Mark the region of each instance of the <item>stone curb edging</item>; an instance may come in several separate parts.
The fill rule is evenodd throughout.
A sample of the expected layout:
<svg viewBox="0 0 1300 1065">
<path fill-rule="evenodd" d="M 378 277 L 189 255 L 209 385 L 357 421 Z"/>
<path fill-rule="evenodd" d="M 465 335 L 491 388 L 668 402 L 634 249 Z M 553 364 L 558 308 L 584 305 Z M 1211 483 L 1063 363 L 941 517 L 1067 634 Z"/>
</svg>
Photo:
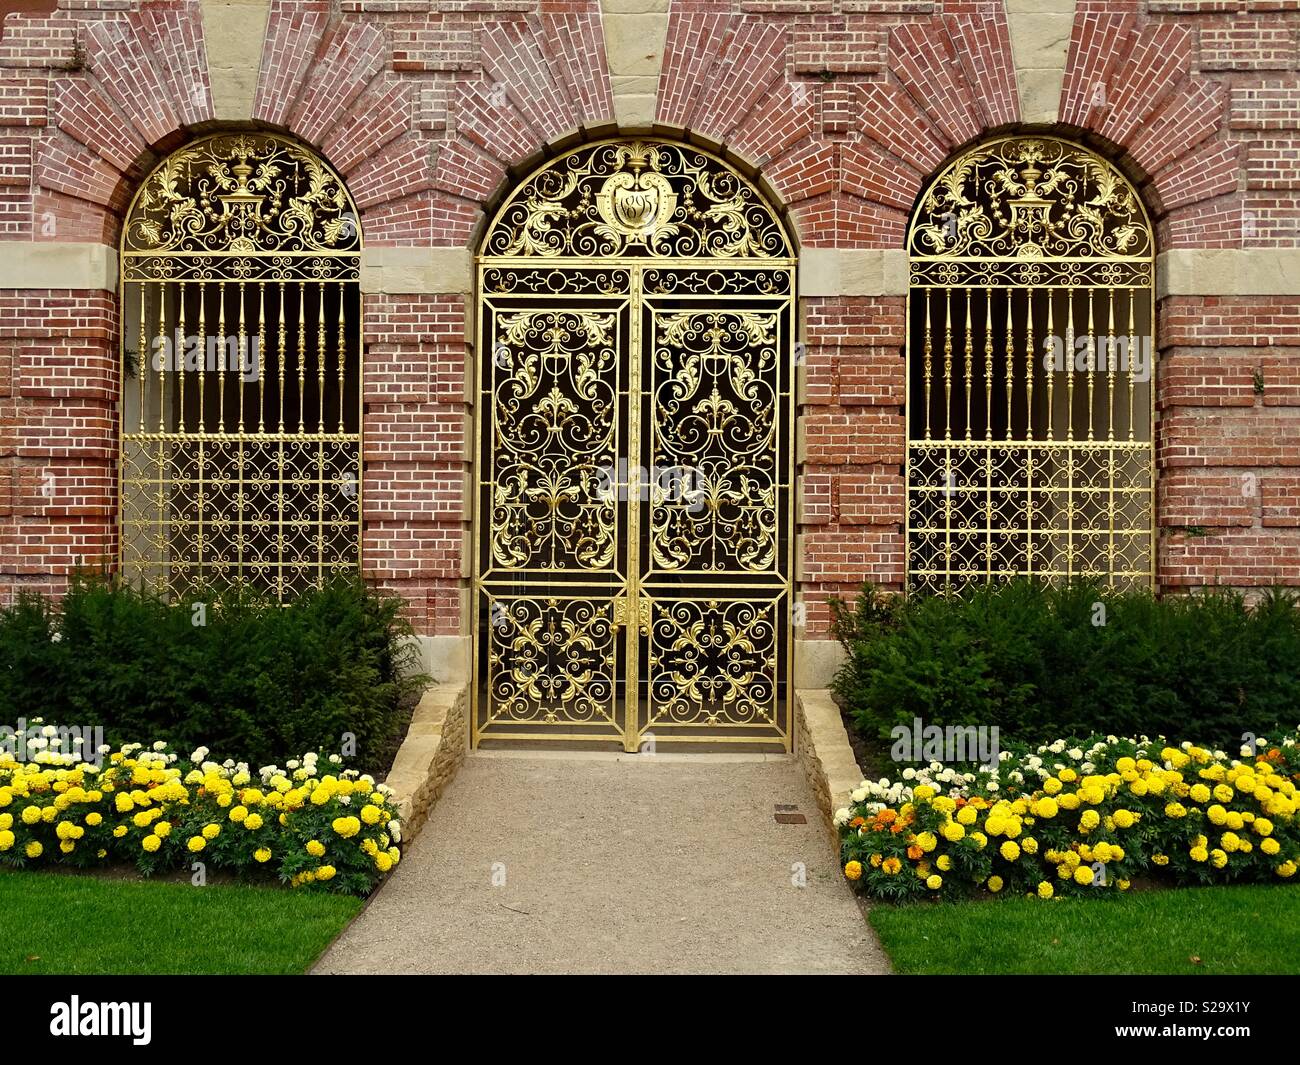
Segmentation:
<svg viewBox="0 0 1300 1065">
<path fill-rule="evenodd" d="M 431 809 L 464 760 L 468 746 L 468 725 L 467 716 L 468 688 L 463 685 L 435 685 L 426 689 L 414 711 L 406 737 L 399 749 L 385 782 L 393 791 L 392 801 L 398 807 L 404 846 L 413 841 L 423 826 Z"/>
<path fill-rule="evenodd" d="M 850 804 L 850 794 L 863 781 L 863 774 L 857 763 L 838 707 L 828 689 L 802 689 L 796 691 L 796 755 L 812 787 L 825 822 L 834 839 L 838 839 L 838 832 L 833 823 L 835 811 Z"/>
</svg>

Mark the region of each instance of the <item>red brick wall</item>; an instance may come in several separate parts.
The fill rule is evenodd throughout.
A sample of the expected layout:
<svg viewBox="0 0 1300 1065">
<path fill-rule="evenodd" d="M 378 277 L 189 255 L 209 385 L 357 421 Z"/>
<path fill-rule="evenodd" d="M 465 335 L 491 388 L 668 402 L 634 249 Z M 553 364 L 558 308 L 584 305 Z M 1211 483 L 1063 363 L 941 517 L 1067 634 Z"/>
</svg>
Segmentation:
<svg viewBox="0 0 1300 1065">
<path fill-rule="evenodd" d="M 900 249 L 909 212 L 928 175 L 959 147 L 1021 119 L 1008 24 L 1002 0 L 673 0 L 656 117 L 665 129 L 688 129 L 721 143 L 776 190 L 803 248 Z M 313 143 L 345 176 L 360 208 L 367 246 L 469 247 L 508 171 L 575 130 L 608 131 L 614 112 L 597 0 L 319 0 L 275 0 L 260 70 L 253 116 Z M 1300 241 L 1300 11 L 1274 1 L 1080 0 L 1060 105 L 1061 132 L 1088 133 L 1115 152 L 1140 185 L 1158 223 L 1160 248 L 1295 248 Z M 197 0 L 63 0 L 55 13 L 10 16 L 0 43 L 0 240 L 115 242 L 127 199 L 150 164 L 213 115 L 202 23 Z M 1300 299 L 1172 296 L 1161 302 L 1160 573 L 1163 584 L 1299 582 Z M 107 292 L 7 290 L 0 330 L 0 597 L 24 582 L 58 586 L 72 564 L 112 554 L 116 299 Z M 466 460 L 466 296 L 415 294 L 366 297 L 366 567 L 373 579 L 406 595 L 423 632 L 460 632 L 466 564 L 461 489 Z M 810 636 L 825 634 L 827 596 L 851 591 L 865 575 L 896 589 L 903 580 L 903 301 L 900 296 L 812 296 L 803 301 L 805 347 L 800 571 Z M 54 506 L 38 491 L 45 471 L 72 487 Z"/>
</svg>

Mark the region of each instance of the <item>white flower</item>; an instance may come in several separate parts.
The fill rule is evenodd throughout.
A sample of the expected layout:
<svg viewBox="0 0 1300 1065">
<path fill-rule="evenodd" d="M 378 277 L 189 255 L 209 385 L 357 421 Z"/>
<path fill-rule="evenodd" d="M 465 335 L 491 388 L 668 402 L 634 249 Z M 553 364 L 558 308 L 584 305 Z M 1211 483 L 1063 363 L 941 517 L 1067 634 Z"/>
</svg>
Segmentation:
<svg viewBox="0 0 1300 1065">
<path fill-rule="evenodd" d="M 402 838 L 399 820 L 394 819 L 387 823 L 387 830 L 394 843 L 400 843 Z"/>
<path fill-rule="evenodd" d="M 853 791 L 850 796 L 851 800 L 855 803 L 859 803 L 865 801 L 868 797 L 868 791 L 864 788 L 860 788 Z"/>
<path fill-rule="evenodd" d="M 1070 749 L 1067 753 L 1072 760 L 1078 761 L 1083 758 L 1083 751 L 1076 747 Z"/>
<path fill-rule="evenodd" d="M 331 754 L 328 758 L 328 761 L 332 764 L 336 765 L 341 764 L 342 760 L 340 756 L 335 754 Z"/>
<path fill-rule="evenodd" d="M 200 746 L 191 754 L 190 761 L 194 763 L 200 763 L 206 758 L 209 753 L 208 747 Z"/>
<path fill-rule="evenodd" d="M 835 813 L 833 819 L 835 825 L 839 827 L 846 825 L 850 818 L 850 812 L 848 808 L 840 808 Z M 392 834 L 392 823 L 390 822 L 389 830 Z"/>
<path fill-rule="evenodd" d="M 903 770 L 902 775 L 905 780 L 914 780 L 916 776 L 916 771 L 913 767 L 908 767 Z"/>
</svg>

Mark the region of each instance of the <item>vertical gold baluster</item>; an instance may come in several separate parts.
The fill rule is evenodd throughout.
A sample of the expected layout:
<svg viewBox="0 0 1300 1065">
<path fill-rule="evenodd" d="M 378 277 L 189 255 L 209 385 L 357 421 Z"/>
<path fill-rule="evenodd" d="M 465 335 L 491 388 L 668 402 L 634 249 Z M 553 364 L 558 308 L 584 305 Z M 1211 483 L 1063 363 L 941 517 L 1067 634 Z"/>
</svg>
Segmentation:
<svg viewBox="0 0 1300 1065">
<path fill-rule="evenodd" d="M 147 336 L 147 311 L 146 300 L 147 284 L 140 281 L 140 302 L 138 340 L 136 360 L 136 368 L 139 390 L 138 431 L 144 434 L 146 422 L 146 380 L 150 363 L 147 356 L 148 341 Z"/>
<path fill-rule="evenodd" d="M 1047 409 L 1047 424 L 1046 439 L 1050 441 L 1054 439 L 1054 367 L 1044 362 L 1047 393 L 1046 405 Z M 1047 295 L 1047 305 L 1046 336 L 1049 344 L 1055 345 L 1054 320 L 1054 289 L 1048 287 L 1046 291 Z"/>
<path fill-rule="evenodd" d="M 1074 438 L 1073 421 L 1073 404 L 1076 370 L 1074 346 L 1075 340 L 1073 286 L 1067 286 L 1067 325 L 1065 339 L 1066 350 L 1065 355 L 1066 364 L 1067 402 L 1066 439 L 1071 442 Z"/>
<path fill-rule="evenodd" d="M 925 422 L 925 439 L 929 440 L 931 436 L 931 407 L 932 361 L 931 311 L 931 288 L 927 286 L 924 290 L 924 341 L 923 346 L 924 368 L 924 400 Z"/>
<path fill-rule="evenodd" d="M 945 302 L 944 306 L 945 322 L 944 363 L 944 435 L 946 441 L 951 439 L 952 336 L 952 288 L 945 288 Z"/>
<path fill-rule="evenodd" d="M 337 366 L 339 401 L 338 433 L 344 432 L 345 418 L 345 378 L 347 351 L 346 346 L 345 310 L 344 289 L 339 285 L 338 290 L 338 311 Z"/>
<path fill-rule="evenodd" d="M 219 319 L 218 324 L 216 369 L 218 376 L 218 434 L 225 435 L 224 421 L 226 374 L 227 336 L 225 320 L 225 291 L 226 281 L 219 281 Z"/>
<path fill-rule="evenodd" d="M 984 357 L 985 394 L 986 406 L 986 419 L 985 440 L 992 440 L 991 414 L 993 383 L 993 350 L 991 306 L 992 302 L 992 287 L 986 287 L 986 311 Z"/>
<path fill-rule="evenodd" d="M 1035 346 L 1033 315 L 1034 301 L 1034 289 L 1026 289 L 1026 360 L 1025 364 L 1026 374 L 1026 425 L 1025 440 L 1034 439 L 1033 424 L 1033 405 Z"/>
<path fill-rule="evenodd" d="M 264 410 L 264 369 L 266 334 L 265 294 L 265 281 L 259 281 L 258 339 L 257 358 L 258 379 L 257 384 L 258 434 L 264 433 L 265 429 Z"/>
<path fill-rule="evenodd" d="M 304 281 L 299 281 L 298 301 L 299 305 L 297 357 L 298 383 L 298 434 L 302 436 L 304 432 L 305 410 L 305 356 L 306 346 L 305 323 L 305 285 Z"/>
<path fill-rule="evenodd" d="M 174 334 L 180 343 L 173 346 L 173 368 L 177 378 L 178 402 L 178 431 L 182 433 L 186 432 L 185 380 L 184 352 L 187 338 L 185 295 L 185 281 L 180 281 L 178 285 L 178 326 Z"/>
<path fill-rule="evenodd" d="M 1014 352 L 1012 304 L 1013 289 L 1008 286 L 1007 293 L 1005 336 L 1006 378 L 1005 385 L 1007 412 L 1006 439 L 1011 440 L 1013 436 L 1013 395 L 1014 373 Z"/>
<path fill-rule="evenodd" d="M 1094 311 L 1095 307 L 1094 290 L 1088 288 L 1088 323 L 1087 368 L 1088 420 L 1087 439 L 1091 442 L 1094 438 L 1094 408 L 1096 353 L 1095 320 Z"/>
<path fill-rule="evenodd" d="M 964 291 L 965 299 L 965 347 L 964 370 L 965 418 L 965 431 L 964 436 L 967 441 L 971 440 L 971 416 L 972 412 L 971 393 L 973 358 L 972 305 L 974 289 L 967 287 Z"/>
<path fill-rule="evenodd" d="M 285 432 L 284 411 L 285 371 L 286 332 L 285 309 L 285 282 L 281 281 L 279 285 L 279 317 L 278 340 L 278 369 L 279 387 L 278 391 L 279 407 L 278 432 L 282 434 Z"/>
<path fill-rule="evenodd" d="M 1114 325 L 1114 289 L 1109 287 L 1108 292 L 1107 327 L 1107 360 L 1108 364 L 1107 409 L 1108 413 L 1107 440 L 1113 441 L 1114 437 L 1116 378 L 1116 359 Z"/>
<path fill-rule="evenodd" d="M 198 415 L 199 433 L 206 432 L 205 381 L 205 372 L 207 345 L 206 306 L 206 286 L 204 282 L 199 282 L 199 317 L 197 338 L 199 342 L 197 366 L 198 372 Z"/>
<path fill-rule="evenodd" d="M 157 347 L 160 355 L 166 352 L 165 320 L 166 292 L 166 282 L 160 282 L 157 287 L 158 295 L 158 318 Z M 158 429 L 159 433 L 166 432 L 165 414 L 166 410 L 166 363 L 165 358 L 160 364 L 158 372 L 158 386 L 159 412 Z"/>
<path fill-rule="evenodd" d="M 1134 406 L 1135 381 L 1133 376 L 1138 340 L 1135 329 L 1135 305 L 1138 292 L 1138 288 L 1129 288 L 1128 324 L 1129 339 L 1128 388 L 1128 438 L 1131 442 L 1135 439 Z"/>
<path fill-rule="evenodd" d="M 317 345 L 318 393 L 318 419 L 316 431 L 319 435 L 325 432 L 324 414 L 325 410 L 325 398 L 324 394 L 326 375 L 326 356 L 325 281 L 320 281 L 319 286 L 319 304 Z"/>
<path fill-rule="evenodd" d="M 239 365 L 236 377 L 236 386 L 238 390 L 238 433 L 242 435 L 245 429 L 245 420 L 244 413 L 245 401 L 244 397 L 245 389 L 244 373 L 248 358 L 247 343 L 245 302 L 246 298 L 246 282 L 242 279 L 239 283 L 239 292 L 238 349 Z"/>
</svg>

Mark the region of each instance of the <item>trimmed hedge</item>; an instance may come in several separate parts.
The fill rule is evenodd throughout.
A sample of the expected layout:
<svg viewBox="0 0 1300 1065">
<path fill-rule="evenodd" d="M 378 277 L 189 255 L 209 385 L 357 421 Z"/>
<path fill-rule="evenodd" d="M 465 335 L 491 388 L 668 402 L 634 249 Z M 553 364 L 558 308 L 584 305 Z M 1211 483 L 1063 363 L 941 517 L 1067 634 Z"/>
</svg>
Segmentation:
<svg viewBox="0 0 1300 1065">
<path fill-rule="evenodd" d="M 276 762 L 305 750 L 338 750 L 345 732 L 356 737 L 355 763 L 366 769 L 385 769 L 400 741 L 408 707 L 427 679 L 414 671 L 416 651 L 405 639 L 411 628 L 400 616 L 401 600 L 377 596 L 358 579 L 341 578 L 282 607 L 238 589 L 169 603 L 151 593 L 103 579 L 78 579 L 58 606 L 37 594 L 22 594 L 11 608 L 0 610 L 0 723 L 40 717 L 54 724 L 104 726 L 106 743 L 117 745 L 146 735 L 186 752 L 204 745 L 255 767 Z"/>
<path fill-rule="evenodd" d="M 1062 735 L 1186 735 L 1235 751 L 1245 733 L 1263 734 L 1293 725 L 1300 700 L 1300 611 L 1295 594 L 1272 588 L 1251 607 L 1237 592 L 1217 591 L 1158 599 L 1145 592 L 1120 593 L 1086 582 L 1059 587 L 1031 580 L 975 587 L 955 596 L 887 596 L 868 585 L 856 603 L 833 602 L 834 631 L 849 655 L 832 686 L 864 736 L 887 738 L 892 727 L 920 718 L 928 725 L 998 725 L 1004 738 L 1027 743 L 1048 742 Z"/>
</svg>

